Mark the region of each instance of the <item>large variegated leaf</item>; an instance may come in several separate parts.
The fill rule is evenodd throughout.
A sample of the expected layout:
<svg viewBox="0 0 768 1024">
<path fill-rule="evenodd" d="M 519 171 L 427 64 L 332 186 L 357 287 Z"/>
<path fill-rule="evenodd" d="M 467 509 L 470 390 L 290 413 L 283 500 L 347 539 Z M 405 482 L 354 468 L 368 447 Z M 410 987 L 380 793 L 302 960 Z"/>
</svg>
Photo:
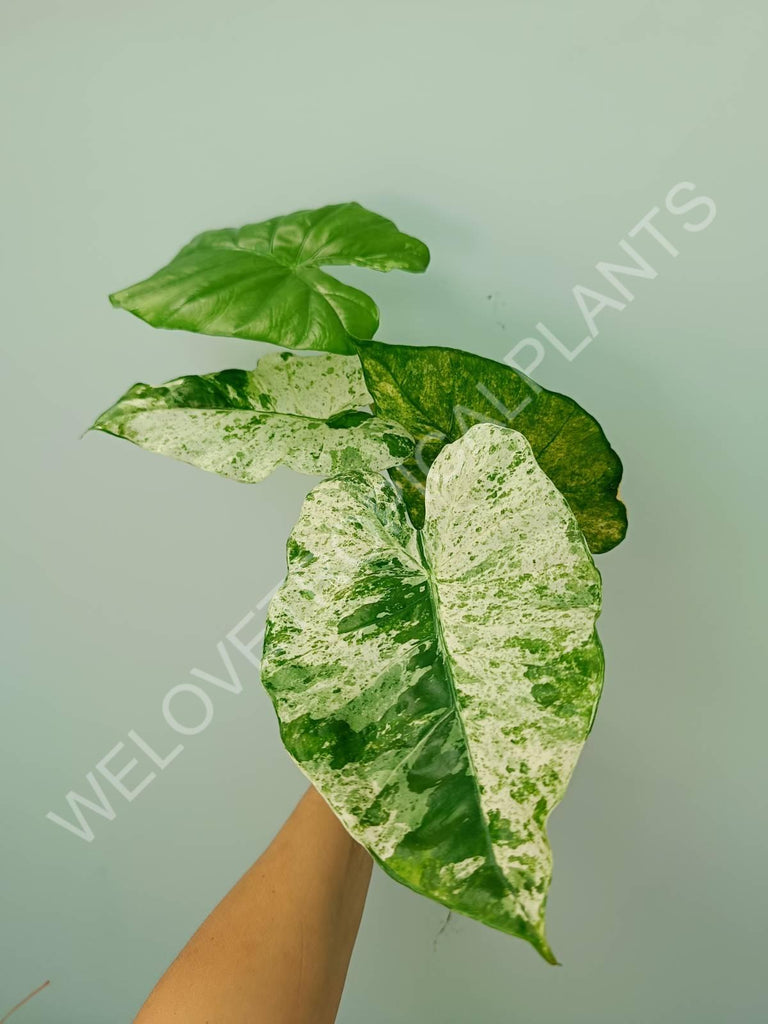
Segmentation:
<svg viewBox="0 0 768 1024">
<path fill-rule="evenodd" d="M 526 436 L 540 465 L 567 499 L 594 553 L 608 551 L 623 539 L 627 526 L 626 508 L 617 495 L 623 467 L 597 421 L 569 397 L 542 388 L 510 366 L 453 348 L 397 346 L 367 340 L 357 346 L 377 413 L 400 423 L 416 438 L 415 456 L 393 474 L 403 493 L 415 525 L 423 522 L 425 473 L 443 446 L 459 437 L 476 422 L 489 421 L 512 427 Z"/>
<path fill-rule="evenodd" d="M 377 306 L 368 295 L 335 279 L 319 268 L 334 265 L 355 265 L 381 271 L 399 269 L 414 272 L 426 270 L 430 252 L 422 242 L 399 231 L 393 222 L 352 202 L 297 212 L 240 228 L 208 231 L 197 236 L 166 265 L 146 280 L 110 295 L 112 305 L 125 309 L 154 326 L 270 342 L 290 348 L 318 349 L 342 353 L 354 353 L 351 338 L 369 338 L 377 331 L 379 319 Z"/>
<path fill-rule="evenodd" d="M 511 429 L 483 423 L 438 454 L 426 481 L 426 517 L 423 532 L 413 529 L 396 488 L 379 476 L 363 474 L 326 481 L 311 492 L 288 544 L 289 575 L 270 605 L 261 677 L 276 707 L 285 746 L 349 830 L 395 879 L 453 909 L 531 942 L 547 960 L 554 961 L 544 933 L 544 911 L 552 864 L 544 823 L 562 796 L 594 717 L 602 683 L 603 655 L 595 630 L 601 595 L 600 579 L 578 524 L 564 498 L 536 463 L 526 438 Z"/>
<path fill-rule="evenodd" d="M 93 428 L 125 438 L 148 450 L 168 455 L 232 479 L 251 483 L 265 478 L 279 463 L 306 474 L 327 475 L 359 470 L 381 470 L 400 462 L 413 448 L 411 439 L 402 428 L 359 409 L 371 403 L 357 357 L 331 354 L 303 357 L 282 353 L 262 357 L 254 371 L 234 369 L 201 376 L 181 377 L 157 388 L 138 383 L 96 420 Z"/>
</svg>

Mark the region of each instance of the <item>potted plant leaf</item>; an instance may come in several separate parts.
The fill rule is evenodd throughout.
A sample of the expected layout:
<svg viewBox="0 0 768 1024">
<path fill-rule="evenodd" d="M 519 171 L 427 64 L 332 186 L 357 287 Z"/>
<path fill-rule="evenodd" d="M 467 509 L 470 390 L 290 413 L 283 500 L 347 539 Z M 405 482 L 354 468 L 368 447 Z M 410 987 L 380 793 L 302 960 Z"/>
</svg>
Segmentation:
<svg viewBox="0 0 768 1024">
<path fill-rule="evenodd" d="M 570 398 L 542 388 L 511 366 L 454 348 L 394 345 L 375 341 L 379 311 L 371 298 L 326 271 L 335 264 L 423 273 L 430 259 L 426 245 L 356 203 L 344 203 L 199 235 L 153 276 L 111 296 L 112 303 L 155 326 L 273 343 L 285 350 L 261 358 L 254 369 L 229 369 L 178 378 L 156 387 L 137 383 L 95 421 L 94 428 L 238 481 L 256 484 L 280 465 L 325 479 L 309 493 L 287 544 L 288 572 L 269 607 L 261 672 L 287 750 L 349 831 L 392 878 L 450 908 L 531 943 L 548 962 L 556 962 L 545 935 L 545 908 L 552 867 L 545 823 L 562 796 L 593 722 L 603 682 L 603 653 L 594 627 L 600 611 L 601 581 L 592 557 L 617 545 L 626 533 L 626 511 L 618 496 L 622 465 L 595 419 Z"/>
</svg>

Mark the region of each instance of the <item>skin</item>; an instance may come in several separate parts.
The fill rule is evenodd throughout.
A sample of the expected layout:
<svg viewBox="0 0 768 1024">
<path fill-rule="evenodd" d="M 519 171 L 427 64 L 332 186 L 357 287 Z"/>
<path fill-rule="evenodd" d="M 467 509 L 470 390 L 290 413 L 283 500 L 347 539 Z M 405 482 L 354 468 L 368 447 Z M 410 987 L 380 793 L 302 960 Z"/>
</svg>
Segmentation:
<svg viewBox="0 0 768 1024">
<path fill-rule="evenodd" d="M 268 848 L 203 923 L 156 986 L 133 1024 L 242 1024 L 334 1024 L 367 893 L 372 867 L 370 855 L 349 836 L 322 798 L 311 786 Z"/>
</svg>

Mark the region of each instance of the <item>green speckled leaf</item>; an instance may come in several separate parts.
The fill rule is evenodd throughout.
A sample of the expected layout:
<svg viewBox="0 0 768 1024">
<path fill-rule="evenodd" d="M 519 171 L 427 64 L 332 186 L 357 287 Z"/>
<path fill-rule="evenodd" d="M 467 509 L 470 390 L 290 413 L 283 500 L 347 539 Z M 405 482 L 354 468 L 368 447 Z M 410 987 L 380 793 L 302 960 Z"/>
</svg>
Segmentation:
<svg viewBox="0 0 768 1024">
<path fill-rule="evenodd" d="M 288 544 L 289 575 L 270 605 L 261 677 L 275 705 L 285 746 L 349 830 L 395 879 L 453 909 L 532 943 L 546 959 L 555 962 L 545 937 L 544 913 L 552 863 L 544 823 L 562 796 L 594 717 L 603 677 L 603 656 L 595 630 L 601 595 L 600 579 L 578 524 L 563 497 L 538 466 L 524 437 L 511 429 L 483 423 L 440 452 L 426 482 L 426 519 L 423 531 L 413 529 L 397 490 L 381 476 L 362 474 L 325 481 L 310 493 Z"/>
<path fill-rule="evenodd" d="M 153 452 L 168 455 L 235 480 L 252 483 L 263 479 L 281 463 L 304 474 L 328 475 L 360 470 L 381 470 L 400 462 L 414 447 L 405 430 L 359 408 L 371 403 L 357 357 L 331 354 L 303 357 L 282 353 L 262 357 L 254 371 L 234 369 L 201 376 L 181 377 L 157 388 L 138 383 L 95 421 L 94 428 L 126 439 Z"/>
<path fill-rule="evenodd" d="M 414 523 L 420 526 L 423 520 L 425 472 L 443 446 L 461 436 L 471 425 L 485 420 L 512 427 L 526 436 L 541 467 L 566 497 L 594 553 L 609 551 L 623 539 L 627 528 L 626 508 L 617 495 L 622 473 L 621 462 L 596 420 L 570 398 L 544 389 L 508 365 L 452 348 L 397 346 L 367 340 L 357 345 L 376 413 L 402 424 L 416 439 L 415 456 L 391 474 L 401 487 Z"/>
<path fill-rule="evenodd" d="M 259 340 L 295 349 L 317 349 L 341 353 L 354 353 L 353 338 L 370 338 L 379 324 L 378 308 L 370 297 L 320 270 L 323 266 L 354 265 L 387 272 L 396 269 L 417 272 L 426 270 L 430 253 L 424 243 L 399 231 L 393 222 L 352 202 L 293 213 L 241 228 L 208 231 L 197 236 L 165 266 L 148 279 L 110 295 L 110 301 L 156 327 Z"/>
</svg>

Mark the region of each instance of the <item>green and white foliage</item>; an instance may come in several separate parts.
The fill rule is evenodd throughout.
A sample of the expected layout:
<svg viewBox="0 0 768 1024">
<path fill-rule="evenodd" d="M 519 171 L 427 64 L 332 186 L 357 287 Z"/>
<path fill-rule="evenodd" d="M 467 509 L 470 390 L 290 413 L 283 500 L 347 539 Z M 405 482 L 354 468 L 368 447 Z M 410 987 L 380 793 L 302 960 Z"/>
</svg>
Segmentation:
<svg viewBox="0 0 768 1024">
<path fill-rule="evenodd" d="M 251 483 L 262 480 L 280 464 L 305 474 L 328 475 L 360 470 L 379 471 L 402 461 L 413 449 L 412 441 L 405 430 L 360 408 L 371 404 L 357 357 L 329 354 L 305 357 L 282 353 L 264 356 L 253 371 L 234 369 L 201 376 L 184 376 L 158 387 L 137 383 L 95 421 L 93 428 L 121 437 L 151 451 L 171 456 L 234 480 Z"/>
<path fill-rule="evenodd" d="M 568 501 L 594 553 L 608 551 L 622 540 L 627 530 L 626 508 L 617 496 L 623 467 L 597 421 L 571 398 L 544 389 L 508 365 L 452 348 L 399 346 L 365 340 L 357 346 L 377 414 L 401 423 L 417 441 L 413 457 L 392 474 L 402 489 L 412 519 L 417 526 L 423 522 L 424 481 L 427 470 L 442 447 L 457 438 L 476 422 L 495 422 L 515 429 L 526 436 L 540 465 Z"/>
<path fill-rule="evenodd" d="M 544 823 L 562 796 L 594 718 L 603 678 L 603 656 L 595 630 L 601 596 L 600 579 L 574 513 L 537 462 L 524 435 L 505 427 L 481 423 L 439 452 L 427 476 L 424 530 L 414 530 L 396 487 L 377 474 L 356 474 L 323 482 L 310 493 L 288 544 L 288 576 L 270 605 L 261 677 L 275 705 L 285 746 L 349 830 L 395 879 L 453 909 L 532 943 L 547 960 L 555 962 L 545 937 L 544 914 L 552 862 Z"/>
<path fill-rule="evenodd" d="M 318 349 L 340 353 L 354 353 L 353 338 L 371 338 L 379 324 L 378 308 L 369 296 L 322 271 L 321 266 L 353 265 L 386 272 L 395 269 L 417 272 L 426 270 L 430 254 L 424 243 L 399 231 L 393 222 L 352 202 L 288 214 L 237 229 L 210 230 L 197 236 L 166 265 L 149 278 L 109 296 L 113 305 L 127 310 L 156 327 L 181 329 L 206 334 L 260 340 L 295 349 Z"/>
<path fill-rule="evenodd" d="M 430 261 L 427 247 L 388 220 L 352 202 L 199 235 L 153 276 L 111 296 L 111 302 L 153 325 L 324 351 L 308 359 L 288 353 L 263 357 L 255 368 L 179 378 L 157 388 L 138 383 L 95 421 L 94 428 L 236 480 L 256 483 L 279 465 L 330 478 L 310 492 L 288 544 L 288 576 L 269 607 L 261 676 L 276 708 L 284 745 L 348 829 L 394 879 L 454 910 L 530 942 L 549 962 L 555 962 L 545 934 L 545 908 L 552 867 L 545 822 L 562 797 L 594 718 L 603 679 L 603 654 L 595 629 L 601 598 L 600 578 L 589 553 L 611 550 L 626 535 L 626 511 L 617 494 L 623 467 L 596 420 L 571 399 L 540 387 L 510 366 L 456 349 L 387 345 L 371 340 L 380 319 L 373 300 L 320 269 L 338 265 L 421 272 Z"/>
</svg>

